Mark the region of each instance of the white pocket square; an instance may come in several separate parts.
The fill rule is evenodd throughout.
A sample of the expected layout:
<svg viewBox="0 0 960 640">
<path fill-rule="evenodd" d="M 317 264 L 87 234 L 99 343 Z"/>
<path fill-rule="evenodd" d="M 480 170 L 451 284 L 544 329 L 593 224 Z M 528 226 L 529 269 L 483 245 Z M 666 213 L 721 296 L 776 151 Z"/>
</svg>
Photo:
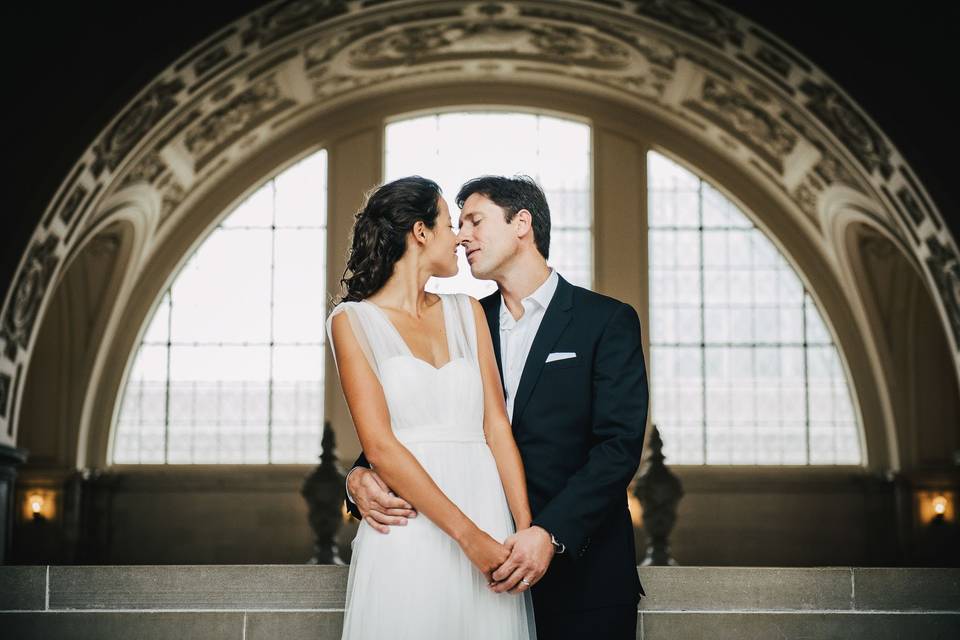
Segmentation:
<svg viewBox="0 0 960 640">
<path fill-rule="evenodd" d="M 576 353 L 572 352 L 555 352 L 549 354 L 546 359 L 545 363 L 549 363 L 554 361 L 568 359 L 576 357 Z"/>
</svg>

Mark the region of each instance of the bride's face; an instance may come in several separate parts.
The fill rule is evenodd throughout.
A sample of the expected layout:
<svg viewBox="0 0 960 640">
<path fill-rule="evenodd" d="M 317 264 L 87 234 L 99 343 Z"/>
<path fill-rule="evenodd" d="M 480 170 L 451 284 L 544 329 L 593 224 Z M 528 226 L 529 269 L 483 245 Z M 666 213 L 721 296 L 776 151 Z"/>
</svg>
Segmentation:
<svg viewBox="0 0 960 640">
<path fill-rule="evenodd" d="M 432 232 L 432 238 L 427 246 L 426 251 L 433 275 L 440 277 L 450 277 L 456 275 L 458 268 L 457 252 L 459 245 L 459 240 L 454 230 L 449 210 L 445 200 L 442 196 L 438 198 L 439 212 Z"/>
</svg>

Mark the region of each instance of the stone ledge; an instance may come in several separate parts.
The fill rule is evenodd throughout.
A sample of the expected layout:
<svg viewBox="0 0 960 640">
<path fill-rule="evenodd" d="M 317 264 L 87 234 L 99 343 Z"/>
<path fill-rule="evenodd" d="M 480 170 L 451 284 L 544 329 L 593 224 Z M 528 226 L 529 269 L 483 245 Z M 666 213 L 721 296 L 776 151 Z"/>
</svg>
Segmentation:
<svg viewBox="0 0 960 640">
<path fill-rule="evenodd" d="M 67 638 L 74 640 L 106 640 L 134 638 L 141 640 L 182 640 L 186 638 L 203 638 L 207 640 L 300 640 L 338 640 L 342 629 L 343 615 L 341 611 L 249 612 L 153 612 L 141 611 L 109 612 L 92 611 L 0 613 L 0 625 L 4 638 L 28 639 Z M 690 639 L 729 640 L 768 640 L 772 638 L 841 638 L 852 640 L 884 640 L 898 638 L 940 638 L 952 640 L 960 635 L 960 614 L 938 613 L 768 612 L 764 613 L 724 612 L 644 612 L 638 617 L 637 640 L 685 640 Z"/>
<path fill-rule="evenodd" d="M 13 640 L 67 638 L 71 640 L 126 640 L 133 637 L 139 640 L 179 640 L 198 638 L 206 640 L 243 640 L 244 614 L 240 612 L 138 612 L 34 612 L 18 613 L 0 612 L 0 627 L 3 638 Z"/>
<path fill-rule="evenodd" d="M 130 565 L 120 566 L 0 566 L 0 611 L 150 610 L 155 611 L 343 611 L 348 567 L 299 565 Z M 638 572 L 648 596 L 640 601 L 639 610 L 644 613 L 707 612 L 825 612 L 891 611 L 960 612 L 960 569 L 820 567 L 816 568 L 724 567 L 639 567 Z"/>
<path fill-rule="evenodd" d="M 638 571 L 648 597 L 640 600 L 639 608 L 642 612 L 662 610 L 676 611 L 687 610 L 713 611 L 750 610 L 848 610 L 852 608 L 851 572 L 849 568 L 807 568 L 693 567 L 640 567 Z"/>
<path fill-rule="evenodd" d="M 720 640 L 760 640 L 779 639 L 842 638 L 846 640 L 887 640 L 915 638 L 951 640 L 960 636 L 960 614 L 948 613 L 919 614 L 885 613 L 820 612 L 800 613 L 783 612 L 769 613 L 719 612 L 697 613 L 685 612 L 681 613 L 642 613 L 638 626 L 637 638 L 644 640 L 668 639 L 673 640 L 699 639 Z"/>
<path fill-rule="evenodd" d="M 934 568 L 918 570 L 914 573 L 902 574 L 900 569 L 890 568 L 853 568 L 855 608 L 859 610 L 887 610 L 910 611 L 919 610 L 956 611 L 960 610 L 960 569 Z"/>
<path fill-rule="evenodd" d="M 342 609 L 345 602 L 347 567 L 299 565 L 140 565 L 136 566 L 51 566 L 49 605 L 51 609 L 263 609 Z"/>
<path fill-rule="evenodd" d="M 9 610 L 42 610 L 46 608 L 46 592 L 47 566 L 0 566 L 0 611 Z"/>
</svg>

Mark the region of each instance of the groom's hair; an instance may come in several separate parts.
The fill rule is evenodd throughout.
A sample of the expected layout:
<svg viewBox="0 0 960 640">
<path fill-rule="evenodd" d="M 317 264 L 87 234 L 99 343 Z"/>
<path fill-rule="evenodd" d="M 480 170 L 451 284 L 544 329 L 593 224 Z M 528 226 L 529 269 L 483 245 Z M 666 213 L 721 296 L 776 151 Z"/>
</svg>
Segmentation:
<svg viewBox="0 0 960 640">
<path fill-rule="evenodd" d="M 549 208 L 543 190 L 530 176 L 518 175 L 512 177 L 485 175 L 466 182 L 460 189 L 456 197 L 456 204 L 462 209 L 466 200 L 473 194 L 479 194 L 485 196 L 504 210 L 506 222 L 510 223 L 520 209 L 527 209 L 531 214 L 535 245 L 545 260 L 549 258 L 550 230 L 551 225 Z"/>
</svg>

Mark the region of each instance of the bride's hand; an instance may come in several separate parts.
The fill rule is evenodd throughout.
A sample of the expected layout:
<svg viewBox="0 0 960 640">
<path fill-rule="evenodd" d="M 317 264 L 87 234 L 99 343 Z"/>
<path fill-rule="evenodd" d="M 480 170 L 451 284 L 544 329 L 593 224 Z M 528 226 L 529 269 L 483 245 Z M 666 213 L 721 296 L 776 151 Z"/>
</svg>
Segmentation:
<svg viewBox="0 0 960 640">
<path fill-rule="evenodd" d="M 506 561 L 510 554 L 509 550 L 505 546 L 498 542 L 483 530 L 478 528 L 467 536 L 460 545 L 464 552 L 470 560 L 485 576 L 489 583 L 493 572 L 497 569 Z"/>
</svg>

